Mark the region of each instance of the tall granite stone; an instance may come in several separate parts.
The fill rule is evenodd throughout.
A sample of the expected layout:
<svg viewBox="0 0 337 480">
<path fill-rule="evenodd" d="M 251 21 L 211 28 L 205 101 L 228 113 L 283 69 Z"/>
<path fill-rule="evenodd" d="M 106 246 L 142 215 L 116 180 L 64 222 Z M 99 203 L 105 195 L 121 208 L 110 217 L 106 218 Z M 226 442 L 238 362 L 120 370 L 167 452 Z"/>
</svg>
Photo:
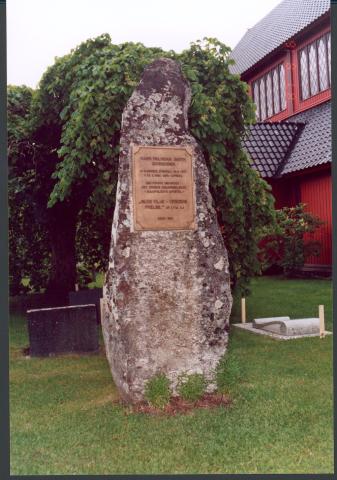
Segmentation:
<svg viewBox="0 0 337 480">
<path fill-rule="evenodd" d="M 105 307 L 102 323 L 106 352 L 113 378 L 123 399 L 128 402 L 136 402 L 142 399 L 146 381 L 159 372 L 165 372 L 175 393 L 179 374 L 203 373 L 207 379 L 212 380 L 217 363 L 226 350 L 229 327 L 229 317 L 232 303 L 227 254 L 219 228 L 209 189 L 209 175 L 200 146 L 188 130 L 188 110 L 191 98 L 190 87 L 182 75 L 179 65 L 171 59 L 158 59 L 146 68 L 139 85 L 132 94 L 123 113 L 119 173 L 108 270 L 104 289 Z M 209 390 L 215 387 L 211 382 Z"/>
</svg>

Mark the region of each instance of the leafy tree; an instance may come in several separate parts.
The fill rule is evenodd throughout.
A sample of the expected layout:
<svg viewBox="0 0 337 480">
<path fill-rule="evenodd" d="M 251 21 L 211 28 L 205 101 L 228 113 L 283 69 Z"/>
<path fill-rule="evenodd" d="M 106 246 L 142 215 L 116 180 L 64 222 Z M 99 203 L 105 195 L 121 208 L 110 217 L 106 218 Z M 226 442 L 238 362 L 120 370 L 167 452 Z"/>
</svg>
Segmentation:
<svg viewBox="0 0 337 480">
<path fill-rule="evenodd" d="M 139 44 L 112 45 L 108 35 L 103 35 L 95 39 L 86 41 L 66 56 L 56 59 L 55 64 L 49 68 L 43 76 L 33 100 L 31 119 L 32 138 L 44 152 L 43 160 L 36 165 L 36 179 L 39 186 L 36 191 L 36 201 L 44 209 L 44 221 L 51 243 L 51 268 L 47 291 L 66 292 L 73 288 L 76 278 L 76 258 L 75 243 L 77 227 L 80 213 L 88 207 L 93 209 L 94 214 L 105 219 L 105 235 L 110 234 L 111 217 L 107 220 L 114 202 L 118 161 L 119 136 L 121 116 L 125 104 L 136 84 L 146 63 L 149 63 L 160 50 L 156 49 L 148 49 Z M 95 240 L 95 235 L 90 235 L 91 240 Z"/>
<path fill-rule="evenodd" d="M 247 87 L 239 78 L 229 72 L 228 48 L 213 38 L 195 43 L 180 55 L 155 48 L 148 48 L 138 43 L 111 44 L 110 37 L 106 34 L 83 43 L 69 54 L 56 60 L 43 76 L 37 90 L 33 95 L 29 116 L 29 138 L 37 153 L 34 165 L 34 188 L 33 201 L 51 247 L 51 266 L 48 284 L 48 290 L 66 292 L 72 288 L 76 280 L 76 261 L 84 262 L 93 268 L 106 266 L 117 177 L 121 116 L 126 103 L 140 79 L 144 67 L 156 58 L 166 56 L 179 61 L 192 89 L 192 102 L 189 114 L 191 130 L 202 146 L 211 171 L 211 187 L 230 260 L 233 283 L 245 288 L 249 277 L 257 271 L 257 241 L 259 230 L 272 219 L 272 202 L 267 185 L 250 166 L 249 160 L 241 148 L 241 139 L 247 126 L 253 119 L 253 105 L 247 94 Z"/>
</svg>

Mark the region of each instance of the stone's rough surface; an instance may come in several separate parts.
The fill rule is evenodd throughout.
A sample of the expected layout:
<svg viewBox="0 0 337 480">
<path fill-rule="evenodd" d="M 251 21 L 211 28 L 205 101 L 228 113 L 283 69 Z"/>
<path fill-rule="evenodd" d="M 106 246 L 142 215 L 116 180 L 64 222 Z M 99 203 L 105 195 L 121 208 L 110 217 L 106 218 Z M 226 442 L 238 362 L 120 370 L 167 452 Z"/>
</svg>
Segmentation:
<svg viewBox="0 0 337 480">
<path fill-rule="evenodd" d="M 114 380 L 124 400 L 134 403 L 142 399 L 146 381 L 159 372 L 165 373 L 170 380 L 172 389 L 176 392 L 177 380 L 180 374 L 202 373 L 211 381 L 214 377 L 214 369 L 227 347 L 230 314 L 232 302 L 227 254 L 219 228 L 209 191 L 209 176 L 200 146 L 188 131 L 187 114 L 191 96 L 189 86 L 182 76 L 179 66 L 171 59 L 158 59 L 145 69 L 141 82 L 131 97 L 123 113 L 118 187 L 112 231 L 111 249 L 104 293 L 106 304 L 102 324 L 107 356 Z M 195 228 L 188 230 L 170 230 L 138 231 L 134 229 L 132 166 L 132 145 L 155 146 L 173 146 L 188 147 L 192 152 L 195 199 Z M 214 389 L 215 385 L 211 383 L 209 390 Z"/>
<path fill-rule="evenodd" d="M 30 345 L 30 356 L 46 356 L 65 353 L 78 352 L 94 352 L 98 351 L 98 331 L 95 305 L 82 305 L 78 306 L 62 307 L 27 310 L 28 329 Z"/>
</svg>

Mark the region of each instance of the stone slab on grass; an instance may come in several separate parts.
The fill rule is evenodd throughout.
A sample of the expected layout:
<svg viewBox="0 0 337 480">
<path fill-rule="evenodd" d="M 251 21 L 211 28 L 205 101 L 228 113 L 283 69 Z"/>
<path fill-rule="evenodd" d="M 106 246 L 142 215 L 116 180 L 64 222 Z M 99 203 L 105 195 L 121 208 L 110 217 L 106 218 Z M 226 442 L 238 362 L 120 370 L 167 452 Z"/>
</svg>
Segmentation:
<svg viewBox="0 0 337 480">
<path fill-rule="evenodd" d="M 318 333 L 311 334 L 291 335 L 284 335 L 277 333 L 260 329 L 254 328 L 252 322 L 248 322 L 246 323 L 242 323 L 232 324 L 234 328 L 235 327 L 244 330 L 248 331 L 255 334 L 268 336 L 279 340 L 286 340 L 297 339 L 307 337 L 318 337 L 321 335 Z M 331 335 L 332 333 L 333 332 L 325 331 L 325 335 Z"/>
<path fill-rule="evenodd" d="M 272 317 L 268 318 L 253 319 L 253 328 L 261 329 L 282 335 L 292 336 L 296 335 L 311 334 L 320 334 L 320 318 L 311 318 L 291 319 L 288 317 Z"/>
<path fill-rule="evenodd" d="M 98 342 L 98 330 L 96 312 L 96 306 L 92 305 L 69 306 L 52 308 L 35 309 L 27 311 L 27 317 L 31 356 L 47 356 L 68 353 L 82 353 L 97 352 L 99 347 Z"/>
</svg>

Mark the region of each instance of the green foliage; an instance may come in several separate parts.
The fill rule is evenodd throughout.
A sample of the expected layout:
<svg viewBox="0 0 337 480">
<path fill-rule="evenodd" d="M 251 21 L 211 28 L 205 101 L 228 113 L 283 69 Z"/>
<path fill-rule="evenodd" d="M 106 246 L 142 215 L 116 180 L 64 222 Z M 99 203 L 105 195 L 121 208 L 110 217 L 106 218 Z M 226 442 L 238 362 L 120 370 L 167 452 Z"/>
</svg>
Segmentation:
<svg viewBox="0 0 337 480">
<path fill-rule="evenodd" d="M 309 255 L 319 255 L 320 251 L 320 242 L 312 239 L 312 235 L 315 231 L 323 222 L 318 218 L 305 210 L 306 205 L 301 203 L 293 207 L 286 207 L 276 211 L 276 222 L 274 228 L 266 228 L 264 233 L 267 235 L 262 239 L 260 256 L 265 270 L 273 265 L 280 266 L 286 276 L 291 276 L 297 273 L 303 266 Z"/>
<path fill-rule="evenodd" d="M 243 374 L 241 365 L 237 356 L 233 353 L 231 347 L 219 361 L 216 370 L 216 379 L 217 387 L 220 392 L 223 392 L 234 386 L 241 379 Z"/>
<path fill-rule="evenodd" d="M 52 128 L 57 136 L 55 146 L 59 159 L 52 174 L 55 183 L 49 199 L 49 206 L 53 206 L 56 202 L 64 200 L 76 188 L 90 180 L 92 187 L 91 204 L 97 212 L 104 212 L 104 208 L 114 195 L 116 186 L 121 118 L 124 107 L 138 82 L 145 65 L 164 52 L 160 49 L 144 47 L 141 43 L 126 43 L 119 45 L 112 45 L 109 35 L 105 34 L 94 39 L 84 42 L 68 55 L 57 59 L 54 65 L 50 67 L 42 77 L 34 104 L 34 128 L 39 129 L 45 127 Z"/>
<path fill-rule="evenodd" d="M 91 272 L 91 277 L 96 272 L 106 272 L 108 263 L 108 254 L 110 245 L 111 225 L 114 208 L 114 202 L 111 202 L 111 205 L 106 207 L 104 213 L 100 213 L 96 212 L 92 201 L 89 201 L 87 206 L 79 212 L 77 223 L 76 246 L 77 258 L 78 264 L 84 265 L 86 269 Z M 82 286 L 83 282 L 79 281 L 79 282 Z"/>
<path fill-rule="evenodd" d="M 49 67 L 43 76 L 37 90 L 31 94 L 32 103 L 27 120 L 22 112 L 29 134 L 30 146 L 34 146 L 35 160 L 31 154 L 33 192 L 31 203 L 35 205 L 51 243 L 54 257 L 51 265 L 56 265 L 64 255 L 64 247 L 58 252 L 54 234 L 68 225 L 70 230 L 75 221 L 77 227 L 76 246 L 77 263 L 85 263 L 91 269 L 95 266 L 105 269 L 107 261 L 112 217 L 117 180 L 120 130 L 122 113 L 128 99 L 139 81 L 145 66 L 158 57 L 170 57 L 180 62 L 184 74 L 191 84 L 192 101 L 189 113 L 189 122 L 192 133 L 200 143 L 209 166 L 211 190 L 230 260 L 230 271 L 233 285 L 246 290 L 249 277 L 259 270 L 257 258 L 257 241 L 261 227 L 273 221 L 272 199 L 268 186 L 251 167 L 249 160 L 241 148 L 241 140 L 254 116 L 254 106 L 247 93 L 247 85 L 229 71 L 229 48 L 214 38 L 196 42 L 180 54 L 155 48 L 148 48 L 139 43 L 112 44 L 109 35 L 105 34 L 83 43 Z M 63 221 L 68 212 L 73 212 L 73 217 Z"/>
<path fill-rule="evenodd" d="M 8 188 L 9 223 L 9 268 L 10 274 L 9 283 L 11 295 L 17 295 L 31 290 L 36 291 L 46 282 L 50 257 L 48 250 L 48 241 L 46 232 L 39 223 L 39 212 L 35 207 L 33 200 L 35 185 L 35 165 L 40 157 L 39 147 L 33 143 L 30 134 L 28 121 L 31 109 L 33 90 L 23 86 L 9 86 L 7 92 L 8 156 L 9 175 Z M 23 282 L 23 277 L 29 277 L 29 282 Z"/>
<path fill-rule="evenodd" d="M 170 397 L 170 383 L 168 379 L 164 374 L 161 373 L 156 375 L 147 381 L 145 387 L 144 395 L 149 404 L 157 408 L 163 409 L 169 401 Z"/>
<path fill-rule="evenodd" d="M 207 385 L 204 375 L 195 373 L 190 375 L 185 374 L 179 377 L 178 382 L 178 386 L 177 390 L 179 394 L 183 399 L 187 401 L 194 402 L 201 398 L 205 392 Z"/>
</svg>

